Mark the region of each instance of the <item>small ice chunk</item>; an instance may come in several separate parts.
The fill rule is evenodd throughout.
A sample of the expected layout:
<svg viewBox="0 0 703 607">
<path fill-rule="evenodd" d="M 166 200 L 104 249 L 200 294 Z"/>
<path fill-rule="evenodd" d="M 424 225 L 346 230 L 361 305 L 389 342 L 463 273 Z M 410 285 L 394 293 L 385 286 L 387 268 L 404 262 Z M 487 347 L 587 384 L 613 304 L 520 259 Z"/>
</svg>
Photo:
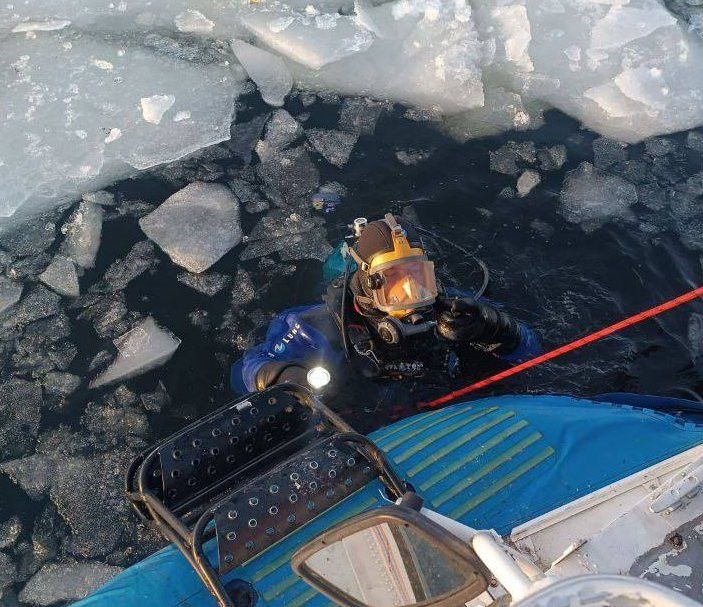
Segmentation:
<svg viewBox="0 0 703 607">
<path fill-rule="evenodd" d="M 176 26 L 179 31 L 186 33 L 206 34 L 213 30 L 215 23 L 206 17 L 204 14 L 197 10 L 191 9 L 187 9 L 187 10 L 177 15 L 174 20 Z"/>
<path fill-rule="evenodd" d="M 41 416 L 42 392 L 41 387 L 38 383 L 19 379 L 11 379 L 0 384 L 0 461 L 23 456 L 33 446 L 38 433 Z"/>
<path fill-rule="evenodd" d="M 174 95 L 161 95 L 157 94 L 149 97 L 145 97 L 141 98 L 140 103 L 143 119 L 152 124 L 159 125 L 164 115 L 174 104 L 176 99 Z"/>
<path fill-rule="evenodd" d="M 239 268 L 235 277 L 232 290 L 231 301 L 232 307 L 237 307 L 249 304 L 256 299 L 257 290 L 248 272 L 241 268 Z"/>
<path fill-rule="evenodd" d="M 567 158 L 567 151 L 566 146 L 560 144 L 545 148 L 538 151 L 538 158 L 541 169 L 545 171 L 553 171 L 561 169 L 566 162 Z"/>
<path fill-rule="evenodd" d="M 89 403 L 85 410 L 81 420 L 82 425 L 93 435 L 108 435 L 113 438 L 118 437 L 125 439 L 131 436 L 146 436 L 149 431 L 149 424 L 145 413 L 140 409 L 129 404 L 117 402 L 103 404 Z M 130 391 L 128 392 L 136 404 L 136 395 Z"/>
<path fill-rule="evenodd" d="M 541 178 L 538 172 L 531 170 L 525 170 L 520 176 L 517 181 L 517 192 L 519 197 L 525 197 L 541 182 Z"/>
<path fill-rule="evenodd" d="M 248 182 L 243 179 L 236 178 L 229 181 L 228 184 L 238 198 L 245 206 L 246 213 L 259 213 L 269 209 L 270 205 L 254 187 Z"/>
<path fill-rule="evenodd" d="M 154 246 L 149 240 L 143 240 L 134 245 L 124 259 L 113 262 L 106 272 L 103 278 L 112 290 L 124 290 L 130 282 L 145 272 L 154 268 L 158 265 L 159 261 L 156 257 Z"/>
<path fill-rule="evenodd" d="M 11 460 L 0 464 L 0 472 L 4 473 L 28 495 L 33 500 L 41 500 L 48 491 L 55 471 L 55 463 L 50 457 L 40 454 L 36 454 L 25 458 Z"/>
<path fill-rule="evenodd" d="M 238 200 L 226 186 L 214 183 L 194 182 L 171 196 L 153 212 L 139 220 L 139 224 L 146 235 L 168 254 L 173 262 L 194 273 L 205 271 L 241 241 L 242 233 L 239 218 L 240 213 Z"/>
<path fill-rule="evenodd" d="M 279 107 L 283 105 L 285 98 L 290 92 L 293 85 L 293 79 L 291 73 L 282 59 L 278 56 L 249 44 L 241 40 L 234 40 L 231 45 L 235 55 L 246 71 L 249 76 L 256 84 L 264 101 L 270 105 Z"/>
<path fill-rule="evenodd" d="M 201 274 L 193 274 L 186 272 L 181 272 L 177 277 L 178 281 L 203 294 L 212 297 L 228 286 L 231 281 L 230 277 L 226 275 L 217 273 Z"/>
<path fill-rule="evenodd" d="M 164 406 L 167 406 L 171 401 L 170 397 L 162 381 L 159 381 L 156 391 L 141 394 L 140 399 L 143 407 L 146 411 L 153 412 L 160 412 Z"/>
<path fill-rule="evenodd" d="M 676 149 L 675 143 L 668 139 L 664 138 L 651 138 L 645 141 L 645 148 L 648 155 L 654 157 L 666 156 L 668 154 L 673 153 Z"/>
<path fill-rule="evenodd" d="M 23 284 L 9 279 L 3 276 L 0 276 L 0 315 L 13 306 L 20 300 L 23 289 Z"/>
<path fill-rule="evenodd" d="M 568 173 L 560 195 L 561 201 L 560 213 L 570 222 L 580 224 L 584 231 L 588 232 L 592 231 L 606 222 L 613 219 L 630 217 L 630 207 L 638 202 L 638 195 L 634 185 L 618 176 L 606 174 L 593 167 L 590 163 L 582 162 L 578 168 Z"/>
<path fill-rule="evenodd" d="M 406 150 L 397 151 L 395 155 L 399 162 L 407 166 L 415 165 L 429 158 L 434 150 L 418 150 L 412 149 L 405 151 Z"/>
<path fill-rule="evenodd" d="M 47 607 L 56 603 L 73 602 L 81 599 L 99 588 L 121 572 L 123 568 L 98 562 L 84 561 L 79 562 L 70 560 L 60 563 L 53 563 L 45 565 L 32 577 L 19 594 L 20 601 L 43 607 Z"/>
<path fill-rule="evenodd" d="M 13 516 L 0 524 L 0 549 L 6 549 L 11 547 L 15 542 L 19 536 L 22 530 L 22 525 L 20 520 L 17 516 Z"/>
<path fill-rule="evenodd" d="M 595 168 L 604 169 L 614 164 L 626 161 L 628 156 L 625 144 L 619 142 L 608 138 L 601 137 L 593 140 L 594 164 Z"/>
<path fill-rule="evenodd" d="M 316 190 L 320 182 L 320 174 L 303 145 L 295 148 L 283 150 L 261 162 L 256 168 L 257 173 L 265 185 L 264 191 L 268 198 L 278 205 L 300 206 L 308 203 L 310 194 Z"/>
<path fill-rule="evenodd" d="M 49 372 L 44 376 L 43 383 L 44 388 L 47 393 L 64 397 L 72 394 L 77 390 L 81 383 L 81 378 L 73 374 L 62 372 Z"/>
<path fill-rule="evenodd" d="M 306 132 L 306 136 L 313 146 L 329 163 L 341 168 L 346 164 L 358 139 L 358 134 L 349 132 L 323 129 L 311 129 Z"/>
<path fill-rule="evenodd" d="M 74 262 L 70 259 L 61 255 L 56 255 L 53 261 L 39 277 L 40 281 L 59 294 L 66 297 L 78 297 L 80 293 L 78 278 Z"/>
<path fill-rule="evenodd" d="M 107 136 L 105 137 L 104 142 L 107 144 L 114 142 L 122 136 L 122 131 L 118 128 L 111 128 Z"/>
<path fill-rule="evenodd" d="M 265 134 L 263 139 L 258 142 L 255 148 L 257 154 L 262 161 L 266 161 L 287 147 L 303 134 L 302 126 L 285 110 L 281 109 L 274 112 L 266 124 Z"/>
<path fill-rule="evenodd" d="M 102 231 L 103 211 L 101 207 L 95 204 L 83 201 L 79 205 L 78 209 L 73 213 L 61 230 L 66 236 L 61 246 L 61 252 L 80 266 L 87 269 L 94 267 L 97 254 L 100 244 Z"/>
<path fill-rule="evenodd" d="M 90 387 L 93 388 L 136 376 L 158 367 L 167 362 L 179 347 L 181 340 L 157 325 L 153 318 L 149 317 L 127 333 L 116 339 L 114 343 L 119 353 L 117 358 L 107 370 L 91 382 Z"/>
<path fill-rule="evenodd" d="M 13 327 L 25 325 L 35 321 L 55 315 L 60 311 L 60 297 L 40 284 L 31 289 L 27 295 L 22 299 L 12 315 L 7 317 L 3 324 L 5 327 Z"/>
<path fill-rule="evenodd" d="M 381 103 L 365 98 L 345 98 L 340 112 L 339 126 L 342 130 L 359 134 L 360 135 L 373 135 L 378 120 L 385 106 Z"/>
<path fill-rule="evenodd" d="M 532 142 L 520 142 L 510 141 L 497 150 L 489 152 L 490 158 L 490 170 L 508 175 L 517 176 L 520 172 L 520 167 L 524 165 L 533 165 L 537 160 L 535 144 Z"/>
<path fill-rule="evenodd" d="M 245 165 L 250 165 L 252 157 L 252 152 L 261 135 L 264 125 L 269 117 L 267 114 L 257 116 L 248 122 L 242 123 L 236 123 L 232 126 L 231 133 L 231 140 L 226 144 L 236 155 L 242 159 Z"/>
</svg>

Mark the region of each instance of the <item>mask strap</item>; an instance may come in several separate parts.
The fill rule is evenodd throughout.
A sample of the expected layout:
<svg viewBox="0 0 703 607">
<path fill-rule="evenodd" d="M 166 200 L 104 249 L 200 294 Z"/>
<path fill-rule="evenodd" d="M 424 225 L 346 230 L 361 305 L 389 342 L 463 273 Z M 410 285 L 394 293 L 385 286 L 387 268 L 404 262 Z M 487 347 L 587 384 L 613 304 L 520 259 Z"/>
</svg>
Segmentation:
<svg viewBox="0 0 703 607">
<path fill-rule="evenodd" d="M 369 269 L 369 265 L 363 260 L 355 250 L 354 247 L 349 247 L 349 252 L 352 257 L 357 264 L 364 272 L 368 273 Z"/>
</svg>

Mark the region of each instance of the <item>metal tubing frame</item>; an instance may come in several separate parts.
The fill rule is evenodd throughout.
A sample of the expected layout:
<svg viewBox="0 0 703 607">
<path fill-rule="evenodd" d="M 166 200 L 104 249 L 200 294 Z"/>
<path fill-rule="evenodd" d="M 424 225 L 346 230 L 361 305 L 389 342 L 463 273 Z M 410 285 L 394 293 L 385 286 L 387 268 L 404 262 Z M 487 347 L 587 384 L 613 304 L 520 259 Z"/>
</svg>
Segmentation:
<svg viewBox="0 0 703 607">
<path fill-rule="evenodd" d="M 174 544 L 187 560 L 217 602 L 219 607 L 235 607 L 226 590 L 218 573 L 212 565 L 203 550 L 203 546 L 215 533 L 207 528 L 214 519 L 214 509 L 210 507 L 198 517 L 192 531 L 149 489 L 147 475 L 158 455 L 159 448 L 167 441 L 163 441 L 155 447 L 140 454 L 129 466 L 125 481 L 126 493 L 140 519 L 153 525 L 163 536 Z M 353 428 L 308 390 L 295 384 L 286 384 L 287 391 L 295 395 L 300 403 L 329 422 L 337 432 L 332 436 L 352 445 L 374 465 L 382 482 L 399 499 L 408 487 L 397 475 L 381 450 L 368 438 L 355 432 Z M 170 440 L 185 433 L 218 414 L 219 409 L 190 424 L 165 440 Z M 212 489 L 202 492 L 201 497 L 205 497 Z M 262 459 L 258 459 L 250 465 L 258 464 Z M 293 443 L 289 441 L 281 449 Z M 250 469 L 248 464 L 243 470 Z"/>
</svg>

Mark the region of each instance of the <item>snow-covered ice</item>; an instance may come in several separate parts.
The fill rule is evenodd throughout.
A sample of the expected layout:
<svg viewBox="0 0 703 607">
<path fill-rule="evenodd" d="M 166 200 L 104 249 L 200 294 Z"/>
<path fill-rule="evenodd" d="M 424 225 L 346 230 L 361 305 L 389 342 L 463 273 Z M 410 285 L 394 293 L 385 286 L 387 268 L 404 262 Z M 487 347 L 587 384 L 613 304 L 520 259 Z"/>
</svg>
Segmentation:
<svg viewBox="0 0 703 607">
<path fill-rule="evenodd" d="M 265 50 L 260 49 L 241 40 L 233 40 L 232 49 L 249 76 L 256 84 L 264 101 L 273 106 L 282 106 L 286 97 L 290 92 L 293 85 L 292 75 L 284 62 L 280 57 Z"/>
<path fill-rule="evenodd" d="M 93 388 L 139 375 L 162 365 L 170 359 L 180 344 L 180 340 L 167 331 L 158 326 L 154 320 L 149 317 L 130 331 L 115 340 L 115 346 L 119 353 L 115 361 L 101 374 L 90 383 Z"/>
<path fill-rule="evenodd" d="M 197 273 L 205 271 L 242 240 L 242 231 L 239 221 L 239 202 L 227 187 L 219 184 L 195 182 L 171 196 L 154 211 L 138 222 L 146 235 L 168 254 L 172 261 L 191 272 Z"/>
<path fill-rule="evenodd" d="M 75 266 L 72 260 L 62 255 L 56 255 L 51 263 L 39 277 L 40 281 L 59 294 L 68 297 L 78 297 L 80 293 L 78 277 Z"/>
</svg>

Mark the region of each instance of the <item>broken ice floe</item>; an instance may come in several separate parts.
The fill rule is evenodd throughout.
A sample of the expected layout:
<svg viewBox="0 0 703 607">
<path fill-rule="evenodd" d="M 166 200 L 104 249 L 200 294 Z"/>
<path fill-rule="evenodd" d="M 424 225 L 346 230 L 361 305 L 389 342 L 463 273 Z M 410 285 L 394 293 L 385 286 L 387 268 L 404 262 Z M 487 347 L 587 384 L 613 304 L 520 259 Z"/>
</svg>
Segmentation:
<svg viewBox="0 0 703 607">
<path fill-rule="evenodd" d="M 156 52 L 125 38 L 83 34 L 68 28 L 60 31 L 42 32 L 31 39 L 15 34 L 3 39 L 0 50 L 8 67 L 8 82 L 1 95 L 5 118 L 0 129 L 0 178 L 4 186 L 0 204 L 0 216 L 26 215 L 77 197 L 88 189 L 107 184 L 142 169 L 175 160 L 201 148 L 228 139 L 234 99 L 237 95 L 239 76 L 225 65 L 194 63 Z M 68 10 L 72 8 L 52 5 L 45 10 Z M 174 120 L 187 110 L 189 119 Z"/>
<path fill-rule="evenodd" d="M 231 278 L 227 275 L 215 273 L 207 274 L 193 274 L 184 272 L 177 275 L 178 281 L 203 294 L 212 297 L 230 284 Z"/>
<path fill-rule="evenodd" d="M 0 461 L 23 456 L 33 446 L 38 433 L 41 416 L 42 392 L 41 387 L 38 383 L 19 379 L 11 379 L 0 385 Z"/>
<path fill-rule="evenodd" d="M 135 244 L 124 258 L 116 261 L 112 263 L 103 276 L 103 281 L 109 289 L 115 291 L 125 289 L 130 282 L 142 274 L 155 268 L 159 262 L 155 254 L 154 246 L 149 240 L 144 240 Z"/>
<path fill-rule="evenodd" d="M 322 129 L 311 129 L 306 132 L 306 136 L 313 146 L 329 163 L 341 168 L 347 163 L 358 138 L 357 134 L 348 132 Z"/>
<path fill-rule="evenodd" d="M 560 212 L 568 221 L 580 224 L 584 230 L 591 231 L 609 220 L 616 218 L 628 218 L 631 214 L 630 207 L 639 201 L 636 187 L 631 183 L 618 176 L 603 173 L 597 169 L 590 163 L 584 162 L 576 169 L 568 173 L 561 192 L 561 204 L 559 208 Z"/>
<path fill-rule="evenodd" d="M 251 45 L 241 40 L 234 40 L 231 46 L 236 56 L 250 77 L 256 84 L 264 101 L 272 106 L 282 106 L 285 98 L 291 90 L 293 83 L 292 75 L 284 62 L 280 57 L 269 52 Z"/>
<path fill-rule="evenodd" d="M 239 202 L 228 188 L 220 184 L 195 182 L 170 197 L 154 211 L 138 222 L 145 234 L 170 256 L 173 262 L 194 273 L 198 273 L 207 269 L 241 241 L 242 233 L 239 221 Z"/>
<path fill-rule="evenodd" d="M 22 530 L 22 524 L 18 516 L 12 516 L 0 524 L 0 549 L 6 549 L 11 547 L 15 542 L 19 536 Z"/>
<path fill-rule="evenodd" d="M 101 240 L 103 216 L 103 211 L 101 207 L 95 204 L 83 201 L 73 213 L 61 230 L 66 236 L 61 246 L 61 252 L 83 268 L 93 268 Z"/>
<path fill-rule="evenodd" d="M 94 388 L 125 379 L 146 372 L 162 365 L 170 359 L 180 344 L 180 339 L 158 326 L 152 318 L 147 319 L 122 336 L 115 340 L 115 346 L 119 353 L 116 360 L 101 374 L 91 382 L 90 387 Z"/>
<path fill-rule="evenodd" d="M 516 187 L 518 196 L 523 197 L 527 196 L 541 181 L 539 173 L 533 170 L 525 170 L 520 176 L 517 181 Z"/>
<path fill-rule="evenodd" d="M 17 303 L 21 297 L 23 290 L 23 284 L 18 282 L 13 281 L 0 275 L 0 315 Z"/>
<path fill-rule="evenodd" d="M 57 255 L 52 262 L 39 277 L 40 281 L 59 294 L 68 297 L 78 297 L 80 293 L 78 278 L 75 266 L 72 260 L 61 255 Z"/>
<path fill-rule="evenodd" d="M 321 218 L 298 213 L 287 213 L 282 210 L 275 210 L 263 217 L 254 228 L 249 236 L 246 248 L 241 255 L 241 260 L 250 260 L 277 252 L 282 260 L 290 260 L 310 258 L 324 261 L 333 249 L 326 240 L 324 230 L 320 229 L 324 222 Z"/>
<path fill-rule="evenodd" d="M 36 454 L 25 458 L 11 460 L 0 464 L 0 471 L 4 473 L 26 493 L 32 500 L 41 500 L 49 489 L 55 470 L 55 462 L 50 458 L 41 454 Z"/>
</svg>

